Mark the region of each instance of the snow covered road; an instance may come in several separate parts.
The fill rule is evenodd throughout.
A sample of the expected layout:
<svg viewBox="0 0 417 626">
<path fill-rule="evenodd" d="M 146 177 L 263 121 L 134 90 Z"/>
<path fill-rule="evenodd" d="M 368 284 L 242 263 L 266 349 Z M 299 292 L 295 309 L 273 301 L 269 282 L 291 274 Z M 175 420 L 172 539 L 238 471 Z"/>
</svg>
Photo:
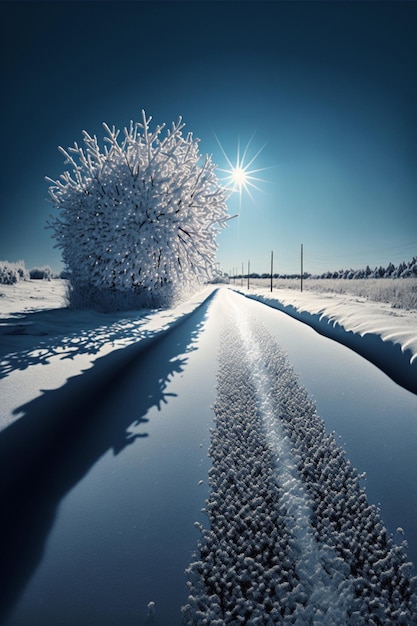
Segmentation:
<svg viewBox="0 0 417 626">
<path fill-rule="evenodd" d="M 290 365 L 271 335 L 241 300 L 229 291 L 223 319 L 227 320 L 222 334 L 217 402 L 215 406 L 215 428 L 210 449 L 213 464 L 210 474 L 211 489 L 207 507 L 209 526 L 201 528 L 200 557 L 188 569 L 192 593 L 185 611 L 186 624 L 317 624 L 329 626 L 351 624 L 410 624 L 416 621 L 416 596 L 410 594 L 410 567 L 404 547 L 396 545 L 387 533 L 376 507 L 369 504 L 358 475 L 333 437 L 328 434 L 305 390 L 299 386 Z"/>
<path fill-rule="evenodd" d="M 394 383 L 365 360 L 282 313 L 223 288 L 188 317 L 140 351 L 133 344 L 115 353 L 108 349 L 85 372 L 86 354 L 72 355 L 71 372 L 80 374 L 20 406 L 17 420 L 0 434 L 4 484 L 9 500 L 1 534 L 6 552 L 2 600 L 16 598 L 7 626 L 156 624 L 175 626 L 183 620 L 189 624 L 414 624 L 416 608 L 410 605 L 409 587 L 410 567 L 399 535 L 392 539 L 396 526 L 404 526 L 412 555 L 417 553 L 415 531 L 417 520 L 415 443 L 417 439 L 417 398 Z M 29 365 L 20 375 L 29 381 L 31 369 L 53 372 L 59 358 L 53 356 L 49 366 Z M 361 472 L 366 470 L 368 501 L 360 478 L 349 461 Z M 8 399 L 8 415 L 19 406 L 18 399 Z M 331 434 L 332 429 L 343 437 L 339 440 Z M 381 501 L 381 515 L 374 505 Z M 191 597 L 187 599 L 186 577 Z M 380 414 L 388 403 L 388 414 Z"/>
</svg>

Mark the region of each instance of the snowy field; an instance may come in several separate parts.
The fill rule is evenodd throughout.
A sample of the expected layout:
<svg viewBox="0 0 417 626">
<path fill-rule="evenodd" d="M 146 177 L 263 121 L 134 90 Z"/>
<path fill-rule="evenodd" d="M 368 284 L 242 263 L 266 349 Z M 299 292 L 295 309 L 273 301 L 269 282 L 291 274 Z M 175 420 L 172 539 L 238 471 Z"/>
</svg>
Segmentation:
<svg viewBox="0 0 417 626">
<path fill-rule="evenodd" d="M 415 442 L 417 438 L 417 399 L 414 388 L 417 347 L 416 311 L 401 311 L 348 296 L 252 288 L 243 296 L 225 287 L 209 287 L 176 309 L 109 314 L 65 310 L 64 281 L 31 281 L 0 287 L 0 391 L 2 397 L 0 444 L 2 502 L 9 514 L 2 518 L 1 620 L 9 626 L 95 625 L 182 624 L 417 624 L 414 570 L 409 562 L 417 557 L 417 519 Z"/>
<path fill-rule="evenodd" d="M 417 278 L 402 278 L 398 279 L 386 278 L 351 279 L 319 279 L 309 278 L 303 281 L 304 290 L 317 293 L 340 294 L 388 304 L 395 308 L 410 309 L 417 309 Z M 273 290 L 290 289 L 300 291 L 300 279 L 273 279 Z M 270 288 L 270 279 L 254 279 L 249 282 L 253 287 Z M 236 283 L 240 284 L 240 280 L 236 278 Z"/>
</svg>

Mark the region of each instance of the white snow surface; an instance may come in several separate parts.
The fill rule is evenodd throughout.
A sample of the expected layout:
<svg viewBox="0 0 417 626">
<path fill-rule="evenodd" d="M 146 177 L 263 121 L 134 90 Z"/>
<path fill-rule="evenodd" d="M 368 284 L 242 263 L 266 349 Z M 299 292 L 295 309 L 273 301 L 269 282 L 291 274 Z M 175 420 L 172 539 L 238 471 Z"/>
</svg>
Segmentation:
<svg viewBox="0 0 417 626">
<path fill-rule="evenodd" d="M 379 623 L 378 616 L 384 615 L 387 623 L 415 624 L 415 595 L 391 603 L 383 587 L 390 576 L 407 570 L 406 553 L 388 537 L 375 506 L 369 506 L 358 475 L 332 436 L 325 433 L 324 423 L 309 400 L 305 389 L 299 386 L 287 359 L 264 324 L 268 317 L 268 308 L 228 292 L 215 296 L 224 308 L 220 347 L 215 423 L 209 453 L 212 459 L 209 477 L 211 489 L 206 508 L 210 526 L 201 529 L 200 553 L 187 570 L 190 588 L 189 603 L 184 609 L 185 623 L 191 626 L 210 624 L 316 624 L 336 626 Z M 388 584 L 394 589 L 402 589 L 403 581 L 392 578 Z M 285 315 L 274 313 L 276 327 Z M 292 326 L 302 326 L 291 320 Z"/>
<path fill-rule="evenodd" d="M 404 354 L 408 351 L 407 356 L 410 363 L 417 362 L 417 311 L 413 310 L 394 309 L 390 304 L 372 302 L 363 298 L 346 294 L 319 294 L 309 291 L 297 292 L 292 289 L 276 289 L 271 293 L 269 289 L 254 287 L 248 289 L 237 289 L 247 296 L 261 300 L 270 306 L 284 311 L 293 316 L 307 313 L 318 318 L 322 325 L 328 324 L 333 326 L 337 324 L 345 330 L 363 337 L 370 334 L 379 336 L 383 341 L 398 345 Z M 12 320 L 17 321 L 26 313 L 65 307 L 65 280 L 42 281 L 20 281 L 14 285 L 0 285 L 0 334 L 9 334 Z M 152 329 L 156 330 L 160 325 L 161 331 L 165 329 L 177 318 L 187 312 L 191 312 L 215 286 L 208 286 L 186 303 L 174 309 L 168 314 L 166 309 L 152 311 Z M 66 321 L 68 327 L 90 321 L 94 318 L 103 318 L 102 314 L 89 311 L 66 311 Z M 127 314 L 128 319 L 136 320 L 149 316 L 149 310 Z M 48 320 L 47 327 L 42 331 L 54 333 L 54 320 Z M 120 319 L 121 313 L 116 313 L 113 318 Z"/>
<path fill-rule="evenodd" d="M 123 357 L 123 349 L 130 346 L 132 350 L 139 351 L 158 336 L 179 323 L 194 311 L 214 290 L 215 286 L 207 286 L 187 301 L 171 309 L 154 309 L 108 314 L 87 310 L 71 310 L 66 307 L 66 280 L 42 281 L 30 280 L 11 285 L 0 285 L 0 395 L 1 399 L 0 430 L 12 423 L 19 415 L 16 408 L 39 396 L 43 391 L 61 387 L 68 379 L 90 369 L 98 358 L 113 352 L 116 360 Z"/>
<path fill-rule="evenodd" d="M 272 292 L 268 289 L 255 287 L 248 290 L 238 290 L 249 296 L 261 299 L 267 304 L 293 315 L 307 313 L 318 317 L 322 324 L 340 325 L 347 332 L 351 332 L 363 337 L 370 334 L 379 336 L 383 341 L 399 345 L 403 353 L 409 352 L 408 358 L 410 363 L 414 363 L 417 359 L 417 311 L 413 310 L 394 309 L 390 304 L 373 302 L 366 299 L 346 294 L 320 294 L 309 291 L 298 292 L 292 289 L 279 289 Z M 293 314 L 290 307 L 295 309 Z"/>
<path fill-rule="evenodd" d="M 69 379 L 91 369 L 97 360 L 106 355 L 111 355 L 106 367 L 116 368 L 130 355 L 138 353 L 153 340 L 177 325 L 199 307 L 218 286 L 207 286 L 192 298 L 172 309 L 145 310 L 111 314 L 66 309 L 65 301 L 65 280 L 50 281 L 29 281 L 10 286 L 0 286 L 0 430 L 19 419 L 22 413 L 20 407 L 43 394 L 46 389 L 59 389 Z M 379 357 L 379 364 L 391 360 L 393 346 L 404 359 L 400 373 L 403 378 L 407 370 L 414 377 L 417 364 L 417 313 L 394 310 L 387 305 L 380 305 L 349 296 L 331 295 L 319 295 L 309 292 L 298 293 L 291 290 L 280 290 L 272 293 L 258 288 L 242 291 L 245 295 L 281 310 L 309 324 L 323 334 L 327 334 L 361 352 L 361 342 L 372 336 L 377 344 L 367 344 L 370 354 L 375 345 L 380 354 L 382 346 L 387 348 L 387 357 Z M 255 367 L 255 381 L 260 398 L 260 405 L 270 442 L 277 458 L 286 459 L 288 464 L 275 468 L 280 481 L 287 476 L 301 500 L 292 500 L 298 516 L 304 506 L 308 517 L 310 504 L 305 494 L 303 486 L 295 473 L 289 447 L 277 448 L 284 443 L 275 424 L 270 424 L 268 417 L 270 410 L 263 385 L 267 384 Z M 304 552 L 309 553 L 317 569 L 321 568 L 322 548 L 316 548 L 309 533 L 297 537 Z M 317 583 L 322 598 L 327 586 L 330 590 L 329 601 L 334 590 L 332 585 L 325 577 Z M 247 344 L 250 365 L 255 365 L 259 355 L 252 352 Z M 242 340 L 246 342 L 250 340 L 242 332 Z M 395 366 L 399 364 L 398 355 L 394 361 Z"/>
<path fill-rule="evenodd" d="M 149 309 L 122 313 L 106 314 L 88 310 L 71 310 L 66 307 L 66 280 L 43 281 L 30 280 L 11 285 L 0 285 L 0 395 L 2 399 L 2 408 L 0 416 L 0 430 L 16 419 L 13 412 L 16 407 L 16 397 L 20 405 L 37 396 L 41 389 L 51 389 L 59 387 L 70 377 L 90 368 L 96 359 L 109 353 L 134 344 L 134 349 L 142 349 L 147 342 L 178 323 L 197 308 L 217 286 L 208 285 L 187 301 L 171 309 Z M 307 291 L 299 292 L 289 289 L 270 290 L 251 286 L 250 289 L 236 289 L 241 293 L 282 311 L 312 326 L 319 332 L 347 345 L 377 365 L 398 382 L 412 391 L 417 392 L 417 311 L 393 309 L 389 304 L 377 303 L 349 295 L 331 294 L 319 294 Z M 25 370 L 31 365 L 31 377 Z"/>
<path fill-rule="evenodd" d="M 256 287 L 236 289 L 241 293 L 286 313 L 299 320 L 313 327 L 317 332 L 336 340 L 354 350 L 380 368 L 396 382 L 417 394 L 417 310 L 394 309 L 390 304 L 373 302 L 363 298 L 346 294 L 319 294 L 309 291 L 298 292 L 292 289 L 276 289 L 272 292 L 268 289 Z"/>
</svg>

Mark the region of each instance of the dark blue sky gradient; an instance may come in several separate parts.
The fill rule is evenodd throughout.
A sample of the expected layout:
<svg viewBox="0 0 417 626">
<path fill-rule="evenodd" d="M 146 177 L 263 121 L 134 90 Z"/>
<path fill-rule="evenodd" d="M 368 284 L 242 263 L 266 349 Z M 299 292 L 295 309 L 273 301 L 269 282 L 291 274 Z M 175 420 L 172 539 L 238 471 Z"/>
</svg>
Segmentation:
<svg viewBox="0 0 417 626">
<path fill-rule="evenodd" d="M 121 127 L 138 118 L 143 107 L 156 123 L 173 121 L 182 114 L 188 130 L 201 139 L 200 152 L 212 154 L 219 167 L 227 166 L 213 133 L 217 135 L 233 161 L 239 139 L 243 147 L 255 132 L 248 156 L 267 144 L 252 166 L 270 168 L 259 175 L 268 180 L 251 196 L 230 199 L 230 212 L 241 214 L 220 237 L 218 259 L 226 272 L 250 259 L 253 271 L 268 271 L 270 250 L 275 251 L 278 272 L 298 272 L 300 242 L 305 246 L 305 271 L 320 272 L 329 269 L 395 263 L 417 254 L 417 37 L 417 2 L 55 2 L 0 2 L 2 148 L 1 153 L 0 259 L 24 259 L 28 267 L 45 264 L 61 270 L 60 251 L 54 250 L 50 232 L 43 228 L 51 211 L 44 176 L 59 177 L 65 166 L 57 147 L 81 141 L 83 129 L 102 137 L 102 121 Z"/>
</svg>

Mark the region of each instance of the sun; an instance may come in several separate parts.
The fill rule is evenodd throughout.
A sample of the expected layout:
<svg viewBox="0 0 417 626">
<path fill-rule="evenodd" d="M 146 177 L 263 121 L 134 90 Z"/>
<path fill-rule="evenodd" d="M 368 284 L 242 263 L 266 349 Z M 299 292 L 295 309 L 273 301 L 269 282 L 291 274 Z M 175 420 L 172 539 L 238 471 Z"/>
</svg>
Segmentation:
<svg viewBox="0 0 417 626">
<path fill-rule="evenodd" d="M 214 135 L 217 142 L 226 160 L 228 168 L 219 168 L 219 171 L 224 172 L 226 176 L 222 179 L 225 189 L 232 193 L 236 192 L 239 193 L 240 203 L 241 204 L 243 192 L 247 193 L 253 201 L 251 189 L 255 189 L 259 191 L 263 191 L 257 183 L 264 182 L 268 182 L 257 176 L 258 173 L 269 168 L 252 168 L 256 160 L 265 147 L 265 145 L 260 148 L 250 159 L 248 156 L 249 151 L 254 135 L 250 139 L 241 154 L 240 142 L 238 140 L 236 159 L 234 164 L 226 153 L 218 137 Z"/>
<path fill-rule="evenodd" d="M 236 167 L 232 169 L 231 176 L 233 180 L 237 187 L 241 188 L 243 185 L 244 187 L 247 182 L 247 176 L 245 170 L 240 167 Z"/>
</svg>

